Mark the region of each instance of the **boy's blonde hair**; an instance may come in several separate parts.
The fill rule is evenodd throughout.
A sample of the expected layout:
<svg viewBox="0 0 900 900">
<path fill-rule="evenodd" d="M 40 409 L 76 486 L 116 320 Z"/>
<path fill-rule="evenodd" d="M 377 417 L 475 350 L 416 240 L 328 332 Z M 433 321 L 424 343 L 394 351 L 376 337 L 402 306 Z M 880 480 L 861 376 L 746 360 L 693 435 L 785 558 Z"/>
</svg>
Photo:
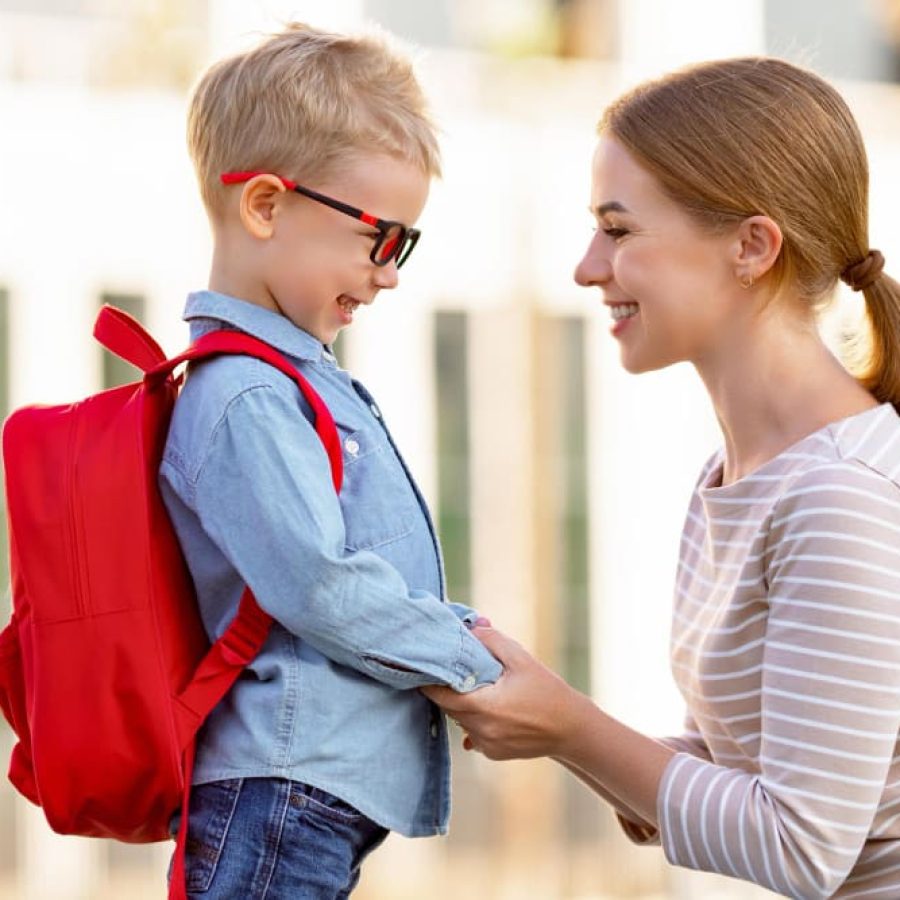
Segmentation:
<svg viewBox="0 0 900 900">
<path fill-rule="evenodd" d="M 379 33 L 351 36 L 326 32 L 294 22 L 253 49 L 216 62 L 203 75 L 192 93 L 188 117 L 188 145 L 208 212 L 214 216 L 222 207 L 223 189 L 219 179 L 222 172 L 257 170 L 270 172 L 304 183 L 333 174 L 342 162 L 361 152 L 379 151 L 407 160 L 432 177 L 440 174 L 439 150 L 433 124 L 428 117 L 426 100 L 409 61 Z"/>
</svg>

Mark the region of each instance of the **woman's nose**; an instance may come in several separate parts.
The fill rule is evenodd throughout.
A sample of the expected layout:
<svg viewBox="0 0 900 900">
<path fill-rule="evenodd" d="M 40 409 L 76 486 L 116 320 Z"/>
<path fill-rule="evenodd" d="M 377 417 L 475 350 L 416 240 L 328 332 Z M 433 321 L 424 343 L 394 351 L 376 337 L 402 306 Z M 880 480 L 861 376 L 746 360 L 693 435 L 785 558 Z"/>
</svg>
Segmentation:
<svg viewBox="0 0 900 900">
<path fill-rule="evenodd" d="M 577 265 L 574 271 L 573 276 L 576 283 L 582 286 L 602 285 L 611 279 L 612 271 L 610 261 L 602 246 L 602 235 L 598 232 L 591 240 L 582 258 Z"/>
</svg>

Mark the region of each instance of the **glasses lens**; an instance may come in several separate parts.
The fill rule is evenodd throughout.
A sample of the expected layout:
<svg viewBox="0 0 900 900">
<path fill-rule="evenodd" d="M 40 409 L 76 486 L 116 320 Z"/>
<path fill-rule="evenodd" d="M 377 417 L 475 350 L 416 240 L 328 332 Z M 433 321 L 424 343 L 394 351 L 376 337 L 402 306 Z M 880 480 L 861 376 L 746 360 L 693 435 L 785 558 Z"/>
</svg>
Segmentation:
<svg viewBox="0 0 900 900">
<path fill-rule="evenodd" d="M 403 226 L 399 225 L 391 225 L 386 231 L 382 232 L 381 239 L 375 251 L 375 261 L 377 265 L 385 265 L 391 261 L 398 253 L 405 241 L 406 235 L 406 230 Z"/>
<path fill-rule="evenodd" d="M 399 250 L 396 263 L 398 268 L 403 265 L 408 258 L 415 247 L 420 236 L 420 232 L 415 229 L 408 229 L 405 240 L 402 246 Z"/>
</svg>

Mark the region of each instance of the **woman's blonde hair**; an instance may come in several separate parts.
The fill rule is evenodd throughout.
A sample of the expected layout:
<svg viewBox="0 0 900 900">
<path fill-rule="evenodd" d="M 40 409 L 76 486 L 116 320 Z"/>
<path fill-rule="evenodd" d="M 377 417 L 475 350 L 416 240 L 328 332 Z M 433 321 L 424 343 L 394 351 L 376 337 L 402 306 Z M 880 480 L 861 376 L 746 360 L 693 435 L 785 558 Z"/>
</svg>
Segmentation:
<svg viewBox="0 0 900 900">
<path fill-rule="evenodd" d="M 213 216 L 221 208 L 222 188 L 219 178 L 226 171 L 264 170 L 302 182 L 333 174 L 342 162 L 361 152 L 382 152 L 407 160 L 429 175 L 440 175 L 440 157 L 434 126 L 429 118 L 426 101 L 409 60 L 389 43 L 385 35 L 373 32 L 354 36 L 329 33 L 294 22 L 253 49 L 216 62 L 202 76 L 193 91 L 188 113 L 188 144 L 206 207 Z"/>
<path fill-rule="evenodd" d="M 612 103 L 602 115 L 597 131 L 614 137 L 658 180 L 664 191 L 702 226 L 714 231 L 754 214 L 770 216 L 782 229 L 784 246 L 770 275 L 773 292 L 788 285 L 815 307 L 831 294 L 840 276 L 864 293 L 870 329 L 869 351 L 858 377 L 877 399 L 900 406 L 900 285 L 873 266 L 868 239 L 868 162 L 859 129 L 846 103 L 830 85 L 813 73 L 775 58 L 753 57 L 702 63 L 639 86 Z"/>
</svg>

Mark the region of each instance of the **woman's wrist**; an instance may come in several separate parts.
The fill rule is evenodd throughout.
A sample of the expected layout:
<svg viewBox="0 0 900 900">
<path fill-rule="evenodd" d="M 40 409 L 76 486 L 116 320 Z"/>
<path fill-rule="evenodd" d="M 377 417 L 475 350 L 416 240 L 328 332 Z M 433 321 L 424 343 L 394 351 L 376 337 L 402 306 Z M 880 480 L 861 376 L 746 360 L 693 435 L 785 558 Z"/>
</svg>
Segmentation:
<svg viewBox="0 0 900 900">
<path fill-rule="evenodd" d="M 586 774 L 606 794 L 620 801 L 620 809 L 628 809 L 627 815 L 643 826 L 655 827 L 657 823 L 657 797 L 664 772 L 676 751 L 656 740 L 638 732 L 609 715 L 585 697 L 583 702 L 573 711 L 580 719 L 574 728 L 564 729 L 566 736 L 561 742 L 553 757 L 569 768 L 574 768 Z"/>
<path fill-rule="evenodd" d="M 598 715 L 602 715 L 601 711 L 590 697 L 567 685 L 565 701 L 553 718 L 553 726 L 549 736 L 550 750 L 547 755 L 561 763 L 582 767 L 586 749 L 584 738 L 593 731 L 595 721 Z"/>
</svg>

